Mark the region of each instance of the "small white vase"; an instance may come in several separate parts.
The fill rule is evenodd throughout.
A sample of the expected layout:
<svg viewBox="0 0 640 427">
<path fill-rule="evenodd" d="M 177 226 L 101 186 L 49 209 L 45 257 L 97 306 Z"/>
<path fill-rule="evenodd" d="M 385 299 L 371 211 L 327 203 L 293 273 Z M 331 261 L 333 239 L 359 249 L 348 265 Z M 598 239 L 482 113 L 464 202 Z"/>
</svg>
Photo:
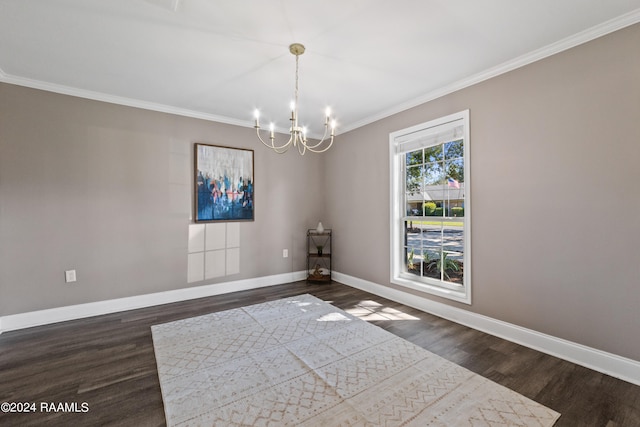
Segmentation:
<svg viewBox="0 0 640 427">
<path fill-rule="evenodd" d="M 324 228 L 321 222 L 319 222 L 317 226 L 316 231 L 319 235 L 320 234 L 324 232 Z"/>
</svg>

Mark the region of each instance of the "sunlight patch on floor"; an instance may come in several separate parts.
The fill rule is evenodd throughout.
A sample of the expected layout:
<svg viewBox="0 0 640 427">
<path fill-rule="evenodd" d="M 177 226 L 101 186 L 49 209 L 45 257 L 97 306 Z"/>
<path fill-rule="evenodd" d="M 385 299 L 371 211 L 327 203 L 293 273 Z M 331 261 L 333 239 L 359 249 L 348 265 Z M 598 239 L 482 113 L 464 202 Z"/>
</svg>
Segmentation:
<svg viewBox="0 0 640 427">
<path fill-rule="evenodd" d="M 317 319 L 317 321 L 350 321 L 350 318 L 347 317 L 340 313 L 336 312 L 332 313 L 329 313 L 324 315 Z"/>
<path fill-rule="evenodd" d="M 356 306 L 345 310 L 348 313 L 366 321 L 387 320 L 419 320 L 419 318 L 390 307 L 386 307 L 383 305 L 374 301 L 368 300 L 364 300 L 359 302 Z"/>
</svg>

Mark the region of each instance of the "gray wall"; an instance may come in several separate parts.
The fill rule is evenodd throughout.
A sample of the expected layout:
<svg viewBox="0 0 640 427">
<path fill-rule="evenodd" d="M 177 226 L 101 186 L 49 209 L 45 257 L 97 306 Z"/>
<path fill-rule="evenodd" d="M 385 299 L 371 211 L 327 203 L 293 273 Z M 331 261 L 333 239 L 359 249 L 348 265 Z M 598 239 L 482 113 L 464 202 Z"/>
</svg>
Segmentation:
<svg viewBox="0 0 640 427">
<path fill-rule="evenodd" d="M 334 229 L 335 270 L 389 287 L 389 132 L 470 108 L 473 218 L 473 304 L 468 306 L 428 296 L 432 299 L 640 361 L 640 316 L 636 315 L 640 302 L 640 202 L 638 187 L 640 180 L 640 24 L 607 36 L 340 136 L 332 149 L 323 156 L 276 155 L 261 147 L 250 129 L 102 103 L 8 85 L 0 83 L 0 316 L 15 313 L 193 286 L 187 283 L 187 229 L 191 207 L 192 143 L 201 142 L 255 149 L 256 222 L 241 224 L 241 273 L 218 282 L 304 270 L 304 232 L 319 221 Z M 63 271 L 74 267 L 78 271 L 78 284 L 64 284 Z M 288 248 L 293 258 L 282 259 L 281 249 Z"/>
<path fill-rule="evenodd" d="M 472 271 L 473 303 L 469 306 L 430 296 L 425 297 L 612 353 L 640 360 L 640 315 L 640 149 L 640 25 L 636 25 L 345 134 L 327 155 L 325 182 L 330 223 L 335 227 L 336 271 L 391 287 L 389 280 L 389 181 L 388 136 L 391 132 L 465 109 L 470 109 L 472 200 Z"/>
<path fill-rule="evenodd" d="M 304 246 L 306 229 L 315 226 L 322 217 L 324 204 L 319 196 L 322 173 L 320 156 L 306 155 L 302 158 L 293 152 L 280 156 L 263 147 L 251 129 L 109 104 L 0 83 L 0 316 L 62 306 L 144 294 L 205 284 L 305 270 Z M 256 221 L 240 223 L 240 274 L 187 285 L 187 243 L 192 204 L 193 142 L 201 142 L 255 150 L 255 187 Z M 77 269 L 78 280 L 74 285 L 63 282 L 66 269 Z M 282 259 L 283 248 L 289 248 L 290 258 Z"/>
</svg>

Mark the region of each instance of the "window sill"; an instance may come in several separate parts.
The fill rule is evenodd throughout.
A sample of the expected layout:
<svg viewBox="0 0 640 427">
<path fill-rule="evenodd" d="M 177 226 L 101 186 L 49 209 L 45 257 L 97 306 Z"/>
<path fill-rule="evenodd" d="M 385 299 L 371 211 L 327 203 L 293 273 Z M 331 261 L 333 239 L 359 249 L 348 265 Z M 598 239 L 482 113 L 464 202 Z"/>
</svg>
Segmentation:
<svg viewBox="0 0 640 427">
<path fill-rule="evenodd" d="M 459 289 L 454 289 L 454 286 L 447 288 L 439 285 L 431 284 L 402 277 L 392 277 L 390 281 L 391 283 L 408 288 L 429 294 L 471 305 L 471 295 L 467 288 L 460 286 Z"/>
</svg>

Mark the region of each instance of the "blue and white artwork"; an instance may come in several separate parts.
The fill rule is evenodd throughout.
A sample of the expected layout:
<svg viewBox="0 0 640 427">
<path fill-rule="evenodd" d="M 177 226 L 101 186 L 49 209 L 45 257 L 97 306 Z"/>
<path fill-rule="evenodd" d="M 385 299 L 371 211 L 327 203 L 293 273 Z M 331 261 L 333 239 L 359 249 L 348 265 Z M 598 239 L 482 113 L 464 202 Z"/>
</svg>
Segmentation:
<svg viewBox="0 0 640 427">
<path fill-rule="evenodd" d="M 238 149 L 202 144 L 195 144 L 195 199 L 196 222 L 246 220 L 254 220 L 254 188 L 253 165 L 253 150 Z"/>
</svg>

